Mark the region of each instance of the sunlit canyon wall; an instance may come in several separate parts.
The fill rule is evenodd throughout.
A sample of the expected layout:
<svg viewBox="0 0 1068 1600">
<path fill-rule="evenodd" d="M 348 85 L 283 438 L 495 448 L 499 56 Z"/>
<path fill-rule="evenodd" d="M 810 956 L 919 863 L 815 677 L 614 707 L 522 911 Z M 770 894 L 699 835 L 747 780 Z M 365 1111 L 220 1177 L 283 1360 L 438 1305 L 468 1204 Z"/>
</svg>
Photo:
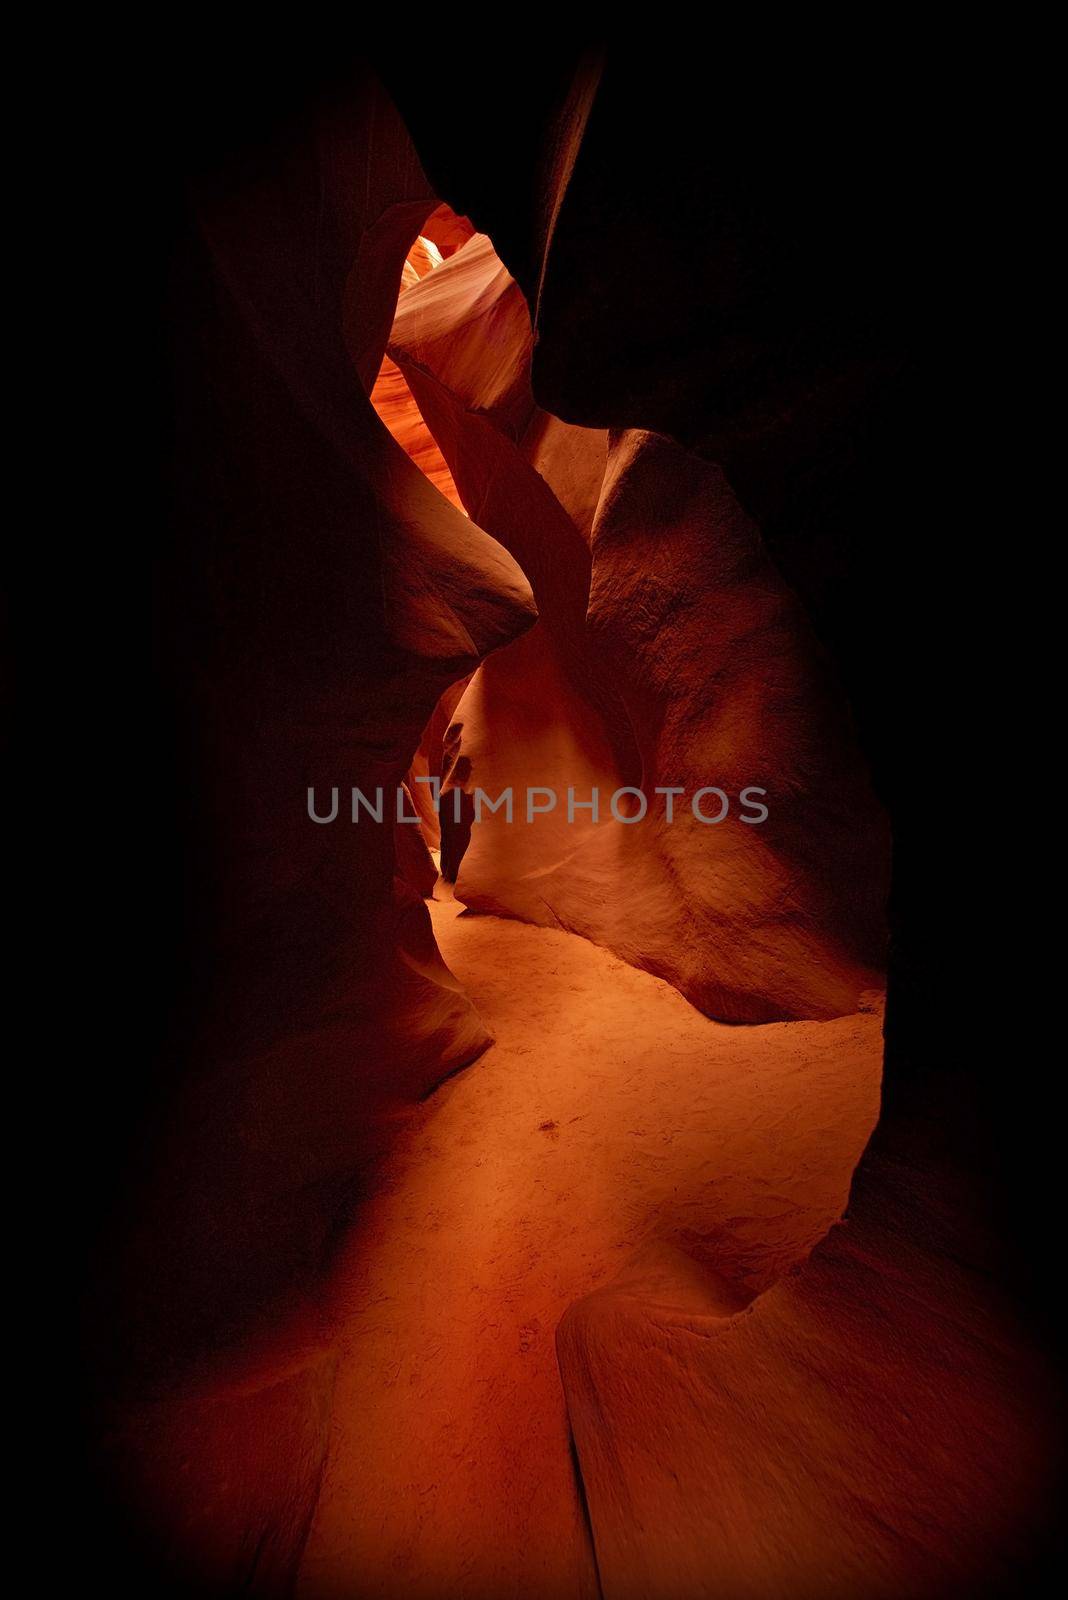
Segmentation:
<svg viewBox="0 0 1068 1600">
<path fill-rule="evenodd" d="M 340 1337 L 328 1289 L 335 1252 L 415 1106 L 492 1044 L 487 1028 L 436 949 L 424 897 L 435 890 L 430 845 L 452 854 L 458 900 L 475 911 L 570 932 L 671 984 L 705 1017 L 745 1025 L 827 1022 L 869 1009 L 889 958 L 883 1116 L 854 1176 L 847 1218 L 765 1293 L 742 1298 L 675 1247 L 656 1248 L 566 1311 L 556 1337 L 595 1591 L 612 1596 L 933 1596 L 998 1592 L 1040 1559 L 1047 1526 L 1051 1404 L 1012 1164 L 1022 1137 L 991 1080 L 955 1047 L 940 957 L 954 897 L 919 776 L 939 766 L 944 715 L 936 636 L 954 577 L 921 510 L 917 436 L 931 421 L 910 231 L 920 224 L 874 101 L 810 102 L 790 141 L 739 142 L 742 89 L 711 104 L 694 82 L 651 91 L 648 63 L 611 50 L 603 65 L 550 50 L 527 79 L 480 80 L 476 120 L 441 62 L 408 61 L 327 72 L 279 115 L 269 84 L 245 89 L 240 129 L 209 99 L 176 230 L 171 299 L 176 430 L 173 531 L 162 546 L 159 621 L 182 849 L 176 986 L 126 1160 L 124 1206 L 102 1225 L 89 1312 L 100 1480 L 122 1511 L 121 1551 L 186 1592 L 315 1593 L 301 1567 L 327 1461 Z M 526 827 L 493 816 L 453 839 L 426 828 L 310 824 L 306 790 L 394 788 L 434 772 L 469 805 L 474 788 L 703 786 L 766 788 L 770 817 L 762 827 L 545 815 Z M 842 117 L 869 149 L 863 192 L 841 170 Z"/>
</svg>

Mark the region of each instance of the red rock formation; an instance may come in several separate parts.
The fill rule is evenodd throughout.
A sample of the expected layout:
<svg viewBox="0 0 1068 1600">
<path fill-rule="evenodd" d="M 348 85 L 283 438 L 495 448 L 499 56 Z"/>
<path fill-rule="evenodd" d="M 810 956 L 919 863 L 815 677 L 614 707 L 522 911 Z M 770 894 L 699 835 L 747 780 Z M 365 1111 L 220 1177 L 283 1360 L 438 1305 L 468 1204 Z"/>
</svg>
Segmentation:
<svg viewBox="0 0 1068 1600">
<path fill-rule="evenodd" d="M 444 742 L 456 708 L 470 681 L 467 677 L 450 687 L 441 697 L 426 727 L 408 775 L 408 785 L 412 794 L 414 807 L 421 819 L 423 836 L 430 849 L 437 849 L 441 841 L 441 813 L 434 798 L 435 788 L 440 792 L 446 766 Z"/>
<path fill-rule="evenodd" d="M 848 1224 L 837 1226 L 806 1265 L 743 1310 L 737 1291 L 678 1250 L 658 1245 L 636 1256 L 612 1284 L 572 1306 L 559 1326 L 558 1351 L 605 1596 L 676 1600 L 723 1595 L 929 1596 L 1010 1592 L 1041 1542 L 1049 1516 L 1049 1463 L 1057 1448 L 1054 1391 L 1043 1375 L 1040 1349 L 1004 1319 L 966 1267 L 916 1245 L 916 1230 L 929 1231 L 931 1219 L 918 1213 L 893 1184 L 873 1209 L 854 1202 Z"/>
<path fill-rule="evenodd" d="M 426 219 L 422 226 L 422 238 L 431 241 L 442 258 L 448 258 L 463 246 L 476 232 L 468 217 L 458 217 L 449 206 L 441 204 Z"/>
<path fill-rule="evenodd" d="M 393 436 L 423 473 L 453 505 L 462 508 L 454 481 L 433 437 L 426 425 L 401 371 L 385 355 L 370 395 L 372 406 Z M 455 217 L 448 207 L 439 207 L 423 225 L 436 237 L 420 234 L 406 257 L 401 279 L 400 296 L 464 244 L 473 231 L 465 219 Z"/>
<path fill-rule="evenodd" d="M 224 1126 L 220 1096 L 237 1096 L 247 1141 L 219 1165 L 229 1210 L 263 1209 L 265 1181 L 306 1186 L 352 1170 L 352 1141 L 373 1149 L 380 1110 L 414 1096 L 486 1045 L 486 1034 L 435 959 L 425 914 L 394 881 L 392 830 L 348 822 L 348 788 L 394 796 L 441 691 L 534 619 L 528 586 L 510 556 L 431 487 L 379 424 L 352 368 L 341 335 L 377 369 L 381 348 L 354 318 L 356 308 L 389 304 L 412 233 L 433 201 L 419 191 L 398 125 L 391 131 L 407 190 L 386 155 L 387 106 L 383 101 L 372 160 L 363 107 L 337 118 L 278 175 L 266 155 L 258 182 L 201 190 L 199 274 L 222 285 L 209 335 L 215 350 L 234 348 L 213 386 L 214 415 L 200 396 L 185 445 L 197 462 L 196 538 L 177 557 L 203 625 L 186 670 L 191 715 L 206 751 L 203 792 L 215 832 L 206 844 L 226 866 L 220 909 L 204 931 L 213 982 L 201 1008 L 201 1050 L 216 1066 L 195 1092 L 221 1111 L 203 1123 Z M 325 800 L 336 785 L 347 801 L 334 826 L 311 823 L 304 800 L 310 786 Z M 242 465 L 237 506 L 217 499 L 216 459 L 223 448 Z M 328 218 L 306 232 L 301 210 L 309 187 L 323 186 Z M 183 1283 L 172 1258 L 170 1282 L 185 1306 L 206 1310 L 210 1296 Z M 227 1299 L 237 1290 L 227 1237 L 217 1239 Z M 362 234 L 348 197 L 368 190 L 368 169 L 370 230 Z M 211 1252 L 198 1241 L 191 1266 L 198 1284 Z M 204 1190 L 216 1181 L 213 1156 L 205 1156 Z M 245 1249 L 242 1273 L 251 1273 L 257 1252 Z M 376 308 L 373 318 L 383 336 L 388 318 Z M 377 1061 L 373 1075 L 350 1064 Z"/>
<path fill-rule="evenodd" d="M 813 634 L 842 685 L 894 839 L 884 1112 L 854 1177 L 847 1217 L 792 1270 L 838 1206 L 853 1147 L 809 1124 L 785 1164 L 793 1252 L 774 1256 L 779 1282 L 747 1283 L 737 1251 L 691 1258 L 683 1220 L 717 1183 L 713 1130 L 680 1128 L 666 1197 L 634 1087 L 666 1040 L 653 1015 L 610 1119 L 582 1152 L 597 1229 L 551 1172 L 557 1111 L 520 1095 L 473 1118 L 489 1145 L 452 1169 L 488 1268 L 506 1263 L 487 1309 L 475 1280 L 452 1327 L 456 1367 L 429 1395 L 412 1435 L 384 1440 L 397 1497 L 334 1508 L 355 1548 L 372 1538 L 390 1584 L 427 1529 L 441 1535 L 453 1592 L 472 1591 L 468 1528 L 513 1590 L 555 1569 L 593 1592 L 546 1330 L 574 1293 L 559 1336 L 560 1368 L 604 1593 L 932 1599 L 1046 1589 L 1054 1391 L 1041 1336 L 1058 1280 L 1035 1220 L 1053 1213 L 1060 1129 L 991 1015 L 998 994 L 1033 995 L 1010 980 L 1006 932 L 967 889 L 993 877 L 989 836 L 961 842 L 958 797 L 975 791 L 975 705 L 989 718 L 990 616 L 966 592 L 987 465 L 974 446 L 1004 402 L 981 385 L 966 444 L 955 437 L 973 382 L 955 327 L 979 251 L 946 248 L 959 174 L 982 168 L 973 215 L 988 216 L 996 173 L 974 155 L 975 117 L 946 116 L 945 86 L 960 70 L 902 34 L 846 74 L 838 51 L 792 53 L 780 78 L 767 49 L 706 56 L 649 27 L 591 74 L 555 35 L 531 29 L 521 68 L 483 70 L 474 42 L 397 45 L 394 82 L 430 183 L 390 105 L 328 31 L 245 29 L 235 50 L 197 45 L 163 114 L 178 124 L 124 215 L 161 210 L 175 373 L 150 450 L 167 464 L 165 517 L 135 498 L 130 547 L 151 548 L 154 639 L 149 673 L 123 601 L 108 592 L 84 608 L 93 640 L 75 683 L 93 709 L 92 744 L 139 756 L 157 807 L 149 829 L 128 799 L 98 809 L 139 882 L 125 942 L 99 940 L 93 899 L 68 963 L 78 975 L 99 942 L 108 964 L 79 1021 L 106 1064 L 70 1075 L 82 1150 L 74 1219 L 90 1236 L 94 1453 L 77 1556 L 122 1593 L 133 1520 L 152 1548 L 129 1590 L 291 1592 L 319 1493 L 332 1418 L 358 1460 L 369 1414 L 404 1417 L 405 1371 L 361 1368 L 361 1333 L 387 1350 L 361 1250 L 377 1248 L 367 1195 L 388 1201 L 386 1153 L 417 1099 L 484 1050 L 488 1033 L 437 952 L 425 906 L 426 854 L 399 876 L 395 827 L 316 826 L 303 808 L 308 786 L 387 790 L 437 767 L 453 686 L 470 678 L 452 742 L 453 782 L 469 787 L 479 766 L 586 782 L 733 760 L 769 743 L 789 798 L 765 844 L 685 828 L 640 850 L 635 827 L 612 875 L 564 859 L 551 817 L 523 870 L 489 851 L 494 822 L 468 852 L 502 909 L 537 917 L 538 872 L 572 919 L 730 1015 L 839 1009 L 863 980 L 878 885 L 867 850 L 869 806 Z M 425 1184 L 443 1165 L 414 1138 L 400 1258 L 374 1261 L 387 1300 L 392 1272 L 417 1342 L 438 1314 L 421 1267 L 458 1251 Z M 388 339 L 474 520 L 450 506 L 395 442 L 368 402 Z M 478 1386 L 483 1429 L 553 1395 L 529 1431 L 549 1468 L 499 1529 L 517 1445 L 498 1431 L 484 1460 L 478 1430 L 450 1402 Z M 546 953 L 529 1028 L 513 1027 L 512 1077 L 529 1061 L 538 1019 L 581 1005 L 582 986 Z M 568 1255 L 538 1283 L 538 1323 L 509 1324 L 533 1258 L 529 1196 Z M 755 1158 L 717 1218 L 714 1239 L 781 1203 Z M 733 1106 L 749 1154 L 796 1099 L 767 1103 L 756 1062 Z M 589 1069 L 604 1041 L 579 1027 L 553 1047 L 551 1089 Z M 101 1480 L 121 1484 L 120 1551 L 95 1549 Z M 445 259 L 406 291 L 390 336 L 404 263 L 421 229 Z M 617 1183 L 623 1140 L 647 1187 L 637 1221 Z M 696 838 L 715 837 L 737 895 L 707 881 Z M 654 1242 L 609 1289 L 587 1292 L 649 1228 Z M 521 1145 L 528 1176 L 498 1208 L 500 1171 Z M 345 1346 L 349 1397 L 373 1399 L 334 1414 L 335 1355 Z M 525 1560 L 550 1530 L 572 1540 L 561 1563 Z M 471 1327 L 493 1352 L 492 1386 L 463 1339 Z M 124 129 L 122 181 L 143 129 L 141 108 Z M 586 985 L 605 987 L 602 953 L 588 942 Z M 790 1027 L 774 1025 L 779 1063 L 794 1068 Z M 983 637 L 953 631 L 968 609 L 981 613 Z M 358 1596 L 366 1570 L 354 1563 L 340 1588 Z M 442 1121 L 467 1159 L 463 1116 Z M 440 1454 L 403 1470 L 426 1439 Z M 355 1264 L 334 1275 L 340 1235 Z M 564 936 L 514 923 L 523 940 Z"/>
<path fill-rule="evenodd" d="M 1054 1463 L 1046 1420 L 1050 1378 L 1041 1336 L 1050 1301 L 1048 1256 L 1036 1223 L 1053 1200 L 1054 1138 L 1035 1127 L 1031 1095 L 1014 1096 L 1002 1073 L 1016 1046 L 991 1050 L 962 1015 L 984 960 L 972 930 L 989 927 L 973 891 L 984 848 L 961 809 L 930 804 L 930 773 L 957 795 L 967 788 L 976 744 L 958 669 L 985 656 L 983 640 L 961 632 L 965 548 L 956 532 L 981 516 L 983 419 L 968 390 L 996 404 L 944 313 L 975 270 L 969 229 L 947 204 L 942 70 L 918 74 L 909 44 L 862 73 L 830 73 L 814 53 L 778 72 L 758 50 L 709 83 L 707 64 L 643 35 L 641 49 L 609 48 L 592 111 L 576 50 L 572 93 L 559 55 L 481 103 L 500 136 L 484 151 L 444 121 L 433 81 L 409 65 L 402 103 L 438 191 L 488 233 L 537 312 L 532 389 L 543 407 L 582 427 L 657 430 L 722 467 L 840 672 L 894 837 L 884 1116 L 854 1178 L 848 1218 L 807 1265 L 737 1316 L 710 1291 L 647 1279 L 619 1290 L 630 1303 L 579 1307 L 563 1332 L 560 1355 L 608 1593 L 992 1594 L 1043 1583 Z M 561 186 L 556 152 L 574 149 L 576 126 L 583 135 Z M 908 84 L 908 133 L 897 115 Z M 520 150 L 522 176 L 503 167 Z"/>
<path fill-rule="evenodd" d="M 530 329 L 523 298 L 482 237 L 402 295 L 389 344 L 443 450 L 468 509 L 508 547 L 529 576 L 539 608 L 539 626 L 481 668 L 458 706 L 449 739 L 454 787 L 495 797 L 512 787 L 522 813 L 527 786 L 549 789 L 559 798 L 552 813 L 510 822 L 504 810 L 486 815 L 471 832 L 456 892 L 469 907 L 578 931 L 670 981 L 707 1013 L 734 1021 L 843 1014 L 879 976 L 886 839 L 841 702 L 809 626 L 718 470 L 665 440 L 634 432 L 614 440 L 604 469 L 604 435 L 555 422 L 536 411 L 529 389 Z M 695 817 L 690 798 L 708 785 L 730 795 L 735 815 L 717 827 Z M 626 785 L 642 787 L 651 805 L 644 820 L 614 820 L 609 798 Z M 745 824 L 738 796 L 752 785 L 762 790 L 771 816 L 764 825 Z M 600 821 L 584 809 L 568 814 L 566 796 L 586 802 L 599 789 Z M 681 788 L 670 824 L 658 786 Z M 717 795 L 702 808 L 713 817 L 723 804 Z"/>
<path fill-rule="evenodd" d="M 375 410 L 392 435 L 423 474 L 446 499 L 459 509 L 463 509 L 451 474 L 423 420 L 416 403 L 400 370 L 387 356 L 383 361 L 370 397 Z"/>
<path fill-rule="evenodd" d="M 329 1374 L 315 1302 L 317 1272 L 340 1209 L 408 1106 L 490 1043 L 487 1031 L 437 953 L 423 901 L 431 862 L 417 830 L 404 826 L 405 857 L 397 864 L 394 827 L 349 821 L 350 787 L 394 797 L 440 695 L 491 651 L 530 628 L 535 614 L 528 584 L 511 556 L 432 487 L 375 416 L 365 391 L 380 365 L 405 256 L 434 202 L 388 100 L 370 81 L 354 85 L 344 107 L 260 131 L 254 152 L 197 174 L 194 229 L 183 237 L 173 312 L 178 335 L 179 534 L 163 556 L 159 643 L 179 710 L 175 735 L 188 781 L 185 878 L 189 1028 L 170 1037 L 124 1220 L 95 1282 L 101 1343 L 139 1405 L 112 1396 L 108 1427 L 120 1444 L 116 1471 L 126 1484 L 155 1481 L 150 1523 L 198 1583 L 273 1584 L 292 1569 L 317 1485 L 321 1409 L 328 1404 Z M 321 826 L 308 816 L 309 789 L 322 816 L 339 790 L 338 820 Z"/>
</svg>

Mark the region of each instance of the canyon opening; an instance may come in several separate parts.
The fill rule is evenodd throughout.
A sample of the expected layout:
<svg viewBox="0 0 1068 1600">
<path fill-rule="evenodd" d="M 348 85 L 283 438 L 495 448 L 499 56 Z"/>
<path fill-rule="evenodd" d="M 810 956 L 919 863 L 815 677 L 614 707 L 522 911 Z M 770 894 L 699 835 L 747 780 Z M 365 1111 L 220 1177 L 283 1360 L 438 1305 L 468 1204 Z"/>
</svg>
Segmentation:
<svg viewBox="0 0 1068 1600">
<path fill-rule="evenodd" d="M 894 133 L 895 90 L 781 87 L 776 137 L 740 138 L 753 83 L 710 100 L 698 70 L 634 51 L 534 46 L 523 72 L 451 72 L 452 54 L 328 52 L 321 42 L 246 73 L 206 72 L 175 129 L 165 231 L 165 532 L 152 552 L 154 672 L 145 747 L 172 800 L 151 847 L 149 1061 L 98 1101 L 85 1308 L 92 1541 L 116 1593 L 243 1594 L 311 1600 L 691 1600 L 921 1600 L 1027 1591 L 1051 1547 L 1056 1382 L 1020 1216 L 1029 1201 L 1011 1118 L 953 1042 L 940 945 L 948 893 L 939 821 L 915 773 L 940 771 L 939 629 L 957 580 L 916 510 L 930 387 L 914 234 L 931 182 Z"/>
</svg>

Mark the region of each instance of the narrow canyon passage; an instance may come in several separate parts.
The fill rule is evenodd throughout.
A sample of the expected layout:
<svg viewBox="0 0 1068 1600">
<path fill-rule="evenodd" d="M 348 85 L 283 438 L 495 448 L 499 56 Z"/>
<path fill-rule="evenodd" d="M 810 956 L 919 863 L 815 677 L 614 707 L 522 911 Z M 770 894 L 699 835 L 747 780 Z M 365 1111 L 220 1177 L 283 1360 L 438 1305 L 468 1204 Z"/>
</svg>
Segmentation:
<svg viewBox="0 0 1068 1600">
<path fill-rule="evenodd" d="M 664 24 L 590 50 L 566 30 L 528 28 L 522 51 L 472 48 L 477 28 L 418 30 L 371 48 L 334 25 L 243 28 L 231 51 L 190 26 L 162 141 L 139 192 L 115 162 L 133 249 L 109 261 L 126 321 L 137 351 L 115 439 L 102 440 L 106 503 L 127 496 L 126 526 L 91 561 L 86 595 L 53 563 L 84 624 L 42 729 L 73 722 L 82 742 L 40 792 L 69 796 L 72 772 L 92 774 L 40 857 L 88 863 L 88 887 L 33 896 L 75 932 L 31 943 L 85 1037 L 109 1041 L 105 1063 L 41 1074 L 79 1146 L 69 1209 L 78 1239 L 80 1529 L 52 1525 L 79 1565 L 65 1593 L 102 1574 L 109 1599 L 414 1600 L 971 1600 L 1054 1591 L 1039 1575 L 1058 1529 L 1057 1257 L 1040 1223 L 1056 1217 L 1063 1154 L 1045 1060 L 1018 1028 L 1030 991 L 999 959 L 1035 946 L 1028 922 L 991 909 L 1002 866 L 974 777 L 1011 655 L 972 590 L 1000 393 L 983 335 L 1000 283 L 963 315 L 999 163 L 967 155 L 972 123 L 946 117 L 945 86 L 969 76 L 910 37 L 843 72 L 840 49 L 782 50 L 782 84 L 763 49 L 708 60 Z M 974 210 L 952 202 L 969 164 L 978 184 Z M 99 928 L 102 907 L 131 932 L 118 945 Z"/>
<path fill-rule="evenodd" d="M 439 948 L 496 1037 L 486 1054 L 433 1092 L 400 1136 L 336 1261 L 330 1292 L 339 1359 L 327 1465 L 297 1590 L 305 1600 L 364 1595 L 596 1595 L 596 1571 L 571 1458 L 565 1404 L 554 1351 L 554 1329 L 569 1303 L 612 1278 L 647 1240 L 675 1242 L 724 1277 L 724 1305 L 742 1305 L 805 1255 L 844 1207 L 852 1170 L 876 1118 L 881 1054 L 880 1017 L 874 1009 L 831 1021 L 732 1027 L 708 1020 L 668 985 L 570 933 L 462 911 L 440 880 L 431 910 Z"/>
</svg>

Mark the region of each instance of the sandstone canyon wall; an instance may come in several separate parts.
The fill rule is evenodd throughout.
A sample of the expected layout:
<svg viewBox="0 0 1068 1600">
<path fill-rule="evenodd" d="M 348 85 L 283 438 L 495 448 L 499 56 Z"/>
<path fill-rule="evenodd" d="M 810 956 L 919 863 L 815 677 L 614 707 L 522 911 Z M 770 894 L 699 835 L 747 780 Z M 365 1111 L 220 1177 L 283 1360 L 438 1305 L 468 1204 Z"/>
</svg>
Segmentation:
<svg viewBox="0 0 1068 1600">
<path fill-rule="evenodd" d="M 998 1594 L 1033 1581 L 1049 1558 L 1057 1449 L 1046 1248 L 1036 1221 L 1049 1211 L 1053 1136 L 1034 1127 L 1028 1097 L 1015 1099 L 955 999 L 967 959 L 979 965 L 972 875 L 982 855 L 960 807 L 931 805 L 930 775 L 958 797 L 978 729 L 960 689 L 961 621 L 973 665 L 984 649 L 961 615 L 962 507 L 977 515 L 973 438 L 936 398 L 982 381 L 948 308 L 970 269 L 929 153 L 940 146 L 937 86 L 912 74 L 905 43 L 877 70 L 839 76 L 809 61 L 806 75 L 740 65 L 729 85 L 667 41 L 615 44 L 593 72 L 575 56 L 573 85 L 562 84 L 551 50 L 524 91 L 493 94 L 482 110 L 515 138 L 476 148 L 462 128 L 429 128 L 438 103 L 424 74 L 394 81 L 436 190 L 490 236 L 536 313 L 531 387 L 538 403 L 570 426 L 611 430 L 620 459 L 650 472 L 676 448 L 717 468 L 759 531 L 844 684 L 894 841 L 883 1118 L 855 1175 L 848 1214 L 804 1267 L 740 1313 L 683 1260 L 641 1261 L 602 1297 L 576 1307 L 560 1328 L 560 1357 L 605 1594 Z M 899 72 L 917 89 L 908 135 L 895 108 Z M 646 463 L 629 429 L 664 435 Z M 972 173 L 957 168 L 963 206 L 977 203 Z M 522 175 L 504 180 L 505 150 L 522 150 Z M 641 649 L 643 614 L 630 612 L 625 636 Z M 596 518 L 590 620 L 598 606 Z M 782 137 L 756 130 L 759 105 Z"/>
<path fill-rule="evenodd" d="M 842 1014 L 879 978 L 887 841 L 838 688 L 804 617 L 717 469 L 668 440 L 633 430 L 616 436 L 556 423 L 551 433 L 530 392 L 531 329 L 524 297 L 483 236 L 401 294 L 388 348 L 445 455 L 464 504 L 515 556 L 531 580 L 540 615 L 535 629 L 480 668 L 458 706 L 447 739 L 451 765 L 447 787 L 491 798 L 513 789 L 520 818 L 484 810 L 463 857 L 456 894 L 469 907 L 578 931 L 671 982 L 708 1014 L 740 1022 Z M 707 787 L 728 795 L 733 812 L 718 825 L 695 817 L 690 797 Z M 768 802 L 767 824 L 746 822 L 739 796 L 752 785 Z M 526 820 L 527 786 L 553 790 L 553 810 Z M 651 804 L 644 818 L 636 795 L 621 801 L 622 821 L 613 817 L 609 800 L 621 787 L 640 788 Z M 668 816 L 658 786 L 684 791 Z M 705 816 L 722 811 L 718 794 L 704 799 Z M 588 809 L 596 787 L 600 813 Z"/>
<path fill-rule="evenodd" d="M 204 106 L 202 133 L 219 141 L 185 193 L 170 286 L 176 402 L 170 538 L 155 554 L 157 648 L 164 680 L 146 736 L 159 742 L 178 816 L 174 861 L 154 875 L 149 937 L 169 965 L 174 994 L 116 1128 L 140 1106 L 136 1148 L 120 1151 L 125 1209 L 96 1258 L 90 1316 L 112 1470 L 145 1522 L 195 1582 L 278 1584 L 290 1576 L 316 1490 L 331 1371 L 313 1292 L 339 1215 L 354 1202 L 404 1110 L 490 1044 L 488 1032 L 438 955 L 422 896 L 429 857 L 397 861 L 393 828 L 350 824 L 349 788 L 385 789 L 391 805 L 441 693 L 536 619 L 529 584 L 508 552 L 439 493 L 382 426 L 365 393 L 379 368 L 404 259 L 435 204 L 388 97 L 359 70 L 336 93 L 275 123 L 265 110 L 231 144 Z M 289 1356 L 259 1354 L 264 1333 L 289 1326 Z M 309 788 L 323 816 L 340 790 L 338 821 L 318 826 L 307 814 Z"/>
<path fill-rule="evenodd" d="M 674 1247 L 644 1252 L 562 1318 L 558 1362 L 602 1595 L 916 1596 L 1036 1591 L 1049 1533 L 1055 1387 L 1045 1349 L 1051 1263 L 1033 1223 L 1049 1210 L 1054 1122 L 1016 1082 L 1019 1047 L 989 1036 L 966 888 L 990 863 L 947 834 L 931 783 L 972 784 L 975 762 L 955 725 L 976 698 L 977 642 L 963 683 L 944 646 L 973 547 L 960 499 L 975 459 L 951 439 L 945 396 L 963 404 L 934 257 L 944 246 L 944 183 L 927 158 L 937 120 L 919 85 L 908 104 L 920 145 L 904 140 L 899 55 L 847 82 L 827 68 L 769 75 L 760 59 L 616 43 L 593 68 L 578 47 L 533 39 L 521 72 L 468 41 L 382 50 L 388 95 L 346 40 L 299 25 L 284 42 L 245 35 L 231 51 L 190 52 L 144 207 L 158 209 L 165 311 L 157 529 L 148 554 L 153 638 L 143 700 L 108 697 L 142 644 L 116 596 L 89 620 L 117 658 L 95 681 L 94 739 L 126 759 L 132 741 L 159 802 L 150 831 L 130 811 L 101 819 L 135 859 L 138 911 L 89 1011 L 115 1062 L 78 1078 L 78 1220 L 87 1248 L 90 1458 L 79 1559 L 135 1592 L 292 1594 L 321 1486 L 339 1350 L 324 1289 L 342 1236 L 378 1187 L 381 1159 L 421 1098 L 487 1048 L 490 1035 L 436 950 L 422 896 L 433 885 L 414 831 L 345 826 L 345 796 L 446 768 L 453 787 L 714 785 L 768 787 L 768 827 L 538 821 L 526 829 L 492 818 L 471 829 L 456 888 L 472 909 L 572 930 L 663 977 L 710 1015 L 736 1021 L 839 1016 L 878 978 L 887 817 L 893 852 L 883 1115 L 854 1178 L 848 1213 L 804 1263 L 753 1299 Z M 341 825 L 311 823 L 304 796 L 341 789 Z M 420 234 L 443 258 L 397 293 Z M 144 558 L 144 505 L 130 518 Z"/>
</svg>

